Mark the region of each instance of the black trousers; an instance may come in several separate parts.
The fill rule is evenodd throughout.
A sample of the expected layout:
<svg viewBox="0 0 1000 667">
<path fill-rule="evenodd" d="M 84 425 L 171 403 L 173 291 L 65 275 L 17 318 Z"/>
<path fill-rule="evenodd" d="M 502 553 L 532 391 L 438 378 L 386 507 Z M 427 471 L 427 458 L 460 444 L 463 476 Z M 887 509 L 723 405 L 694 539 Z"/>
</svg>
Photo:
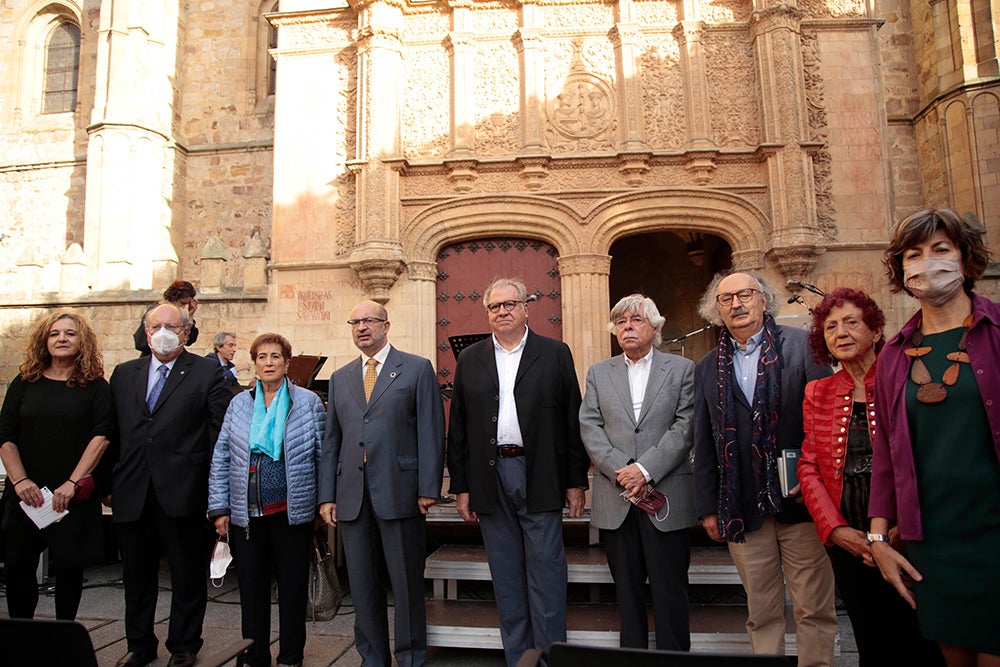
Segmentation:
<svg viewBox="0 0 1000 667">
<path fill-rule="evenodd" d="M 19 530 L 13 530 L 4 532 L 5 548 L 6 593 L 8 613 L 11 618 L 33 618 L 39 597 L 36 573 L 40 556 L 47 544 L 39 533 Z M 62 620 L 75 620 L 82 594 L 83 574 L 83 567 L 60 567 L 57 560 L 52 568 L 55 579 L 55 604 L 56 618 Z"/>
<path fill-rule="evenodd" d="M 166 647 L 170 653 L 200 650 L 202 643 L 201 632 L 207 600 L 207 578 L 213 540 L 213 534 L 204 515 L 169 517 L 163 512 L 150 483 L 142 514 L 137 521 L 116 524 L 122 558 L 126 608 L 125 617 L 126 638 L 129 651 L 154 651 L 159 643 L 153 631 L 159 583 L 159 569 L 161 554 L 169 562 L 171 579 L 171 606 Z"/>
<path fill-rule="evenodd" d="M 313 529 L 312 522 L 289 526 L 287 512 L 280 512 L 263 517 L 251 518 L 249 530 L 231 525 L 229 543 L 236 565 L 240 593 L 243 637 L 253 639 L 254 643 L 244 656 L 244 664 L 250 667 L 267 666 L 271 665 L 270 644 L 271 622 L 271 582 L 273 577 L 277 580 L 279 615 L 279 651 L 277 662 L 283 664 L 294 664 L 302 662 L 306 636 L 306 612 L 309 576 L 309 554 Z"/>
<path fill-rule="evenodd" d="M 648 576 L 654 614 L 656 649 L 690 651 L 690 632 L 688 598 L 688 571 L 690 560 L 690 540 L 688 528 L 661 533 L 650 521 L 649 514 L 632 505 L 625 519 L 618 529 L 600 531 L 606 549 L 609 566 L 615 583 L 617 600 L 621 618 L 620 646 L 632 648 L 648 648 L 648 625 L 646 603 L 646 580 Z"/>
<path fill-rule="evenodd" d="M 889 583 L 883 579 L 878 568 L 866 566 L 862 561 L 839 547 L 826 547 L 834 572 L 838 590 L 852 624 L 859 654 L 859 667 L 874 667 L 896 664 L 920 667 L 944 667 L 945 662 L 936 642 L 924 639 L 920 633 L 916 614 Z"/>
</svg>

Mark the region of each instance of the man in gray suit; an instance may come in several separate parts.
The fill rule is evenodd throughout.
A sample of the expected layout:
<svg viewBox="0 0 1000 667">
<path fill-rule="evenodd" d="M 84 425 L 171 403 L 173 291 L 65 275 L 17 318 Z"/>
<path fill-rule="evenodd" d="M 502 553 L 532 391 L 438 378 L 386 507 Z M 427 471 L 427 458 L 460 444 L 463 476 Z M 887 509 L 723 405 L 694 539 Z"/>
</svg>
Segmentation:
<svg viewBox="0 0 1000 667">
<path fill-rule="evenodd" d="M 621 620 L 620 643 L 621 647 L 649 648 L 645 585 L 648 576 L 653 604 L 657 650 L 690 650 L 688 603 L 689 527 L 698 523 L 695 515 L 691 464 L 694 362 L 656 349 L 661 342 L 662 317 L 652 299 L 636 293 L 622 298 L 612 309 L 608 328 L 616 337 L 625 354 L 592 365 L 587 374 L 586 391 L 580 411 L 581 438 L 594 464 L 591 524 L 599 528 L 614 581 Z M 667 498 L 653 515 L 628 500 L 656 497 L 654 489 Z"/>
<path fill-rule="evenodd" d="M 353 309 L 350 321 L 354 342 L 363 355 L 337 370 L 330 379 L 327 424 L 320 468 L 318 500 L 320 515 L 329 526 L 340 525 L 355 611 L 355 641 L 365 667 L 390 667 L 392 660 L 389 645 L 385 586 L 386 573 L 393 592 L 395 613 L 394 654 L 399 667 L 415 667 L 424 664 L 426 651 L 426 629 L 423 580 L 425 557 L 425 514 L 439 499 L 442 484 L 444 449 L 444 416 L 441 395 L 429 360 L 397 350 L 386 342 L 390 324 L 386 310 L 378 303 L 364 300 Z"/>
</svg>

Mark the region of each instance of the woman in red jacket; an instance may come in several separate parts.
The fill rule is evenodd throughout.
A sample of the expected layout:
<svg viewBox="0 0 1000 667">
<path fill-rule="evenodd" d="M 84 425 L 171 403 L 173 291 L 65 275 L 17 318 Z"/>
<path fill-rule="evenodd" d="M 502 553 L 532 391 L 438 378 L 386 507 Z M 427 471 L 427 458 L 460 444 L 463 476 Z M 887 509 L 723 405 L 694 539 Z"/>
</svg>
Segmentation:
<svg viewBox="0 0 1000 667">
<path fill-rule="evenodd" d="M 857 642 L 860 666 L 881 664 L 940 665 L 945 664 L 936 644 L 921 638 L 915 614 L 874 566 L 866 536 L 871 471 L 872 441 L 875 427 L 874 386 L 877 351 L 882 348 L 885 318 L 880 308 L 865 292 L 840 287 L 825 296 L 814 309 L 810 340 L 814 358 L 821 363 L 839 363 L 842 367 L 835 375 L 807 384 L 803 406 L 805 438 L 798 473 L 803 498 L 829 554 L 841 599 L 851 620 Z"/>
</svg>

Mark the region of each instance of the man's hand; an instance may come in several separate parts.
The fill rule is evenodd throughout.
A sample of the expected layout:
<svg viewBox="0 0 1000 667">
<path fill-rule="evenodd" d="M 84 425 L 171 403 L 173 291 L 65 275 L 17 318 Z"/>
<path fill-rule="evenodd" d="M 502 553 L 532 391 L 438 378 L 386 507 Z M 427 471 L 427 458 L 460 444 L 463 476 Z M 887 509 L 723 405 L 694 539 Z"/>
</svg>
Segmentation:
<svg viewBox="0 0 1000 667">
<path fill-rule="evenodd" d="M 641 469 L 635 463 L 631 463 L 615 471 L 617 483 L 628 491 L 628 497 L 638 496 L 641 497 L 645 494 L 645 489 L 647 481 Z"/>
<path fill-rule="evenodd" d="M 569 509 L 568 517 L 572 518 L 578 518 L 583 516 L 585 501 L 585 490 L 581 488 L 567 488 L 566 493 L 566 504 Z"/>
<path fill-rule="evenodd" d="M 336 503 L 322 503 L 319 507 L 319 515 L 328 526 L 336 526 Z"/>
<path fill-rule="evenodd" d="M 214 525 L 217 535 L 222 536 L 228 535 L 230 523 L 230 515 L 222 515 L 214 519 Z"/>
<path fill-rule="evenodd" d="M 804 504 L 804 497 L 801 492 L 800 484 L 796 484 L 791 490 L 790 488 L 788 497 L 793 498 L 799 504 Z"/>
<path fill-rule="evenodd" d="M 438 503 L 438 498 L 425 497 L 421 496 L 418 499 L 418 504 L 420 512 L 425 515 L 427 514 L 430 507 Z"/>
<path fill-rule="evenodd" d="M 718 514 L 705 515 L 701 520 L 701 524 L 706 531 L 709 537 L 715 541 L 722 542 L 726 541 L 721 535 L 719 529 Z"/>
<path fill-rule="evenodd" d="M 456 508 L 464 521 L 469 522 L 478 522 L 478 514 L 469 509 L 469 493 L 458 493 L 456 496 Z"/>
</svg>

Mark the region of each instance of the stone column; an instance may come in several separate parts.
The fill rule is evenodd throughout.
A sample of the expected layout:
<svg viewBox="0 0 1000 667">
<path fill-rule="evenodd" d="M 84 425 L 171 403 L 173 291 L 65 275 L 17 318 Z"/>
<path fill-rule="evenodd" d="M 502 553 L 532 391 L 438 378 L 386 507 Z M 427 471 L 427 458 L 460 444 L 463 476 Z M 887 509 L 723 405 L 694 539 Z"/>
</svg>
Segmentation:
<svg viewBox="0 0 1000 667">
<path fill-rule="evenodd" d="M 100 5 L 94 105 L 91 118 L 87 163 L 84 247 L 94 289 L 160 289 L 176 276 L 178 260 L 170 233 L 182 210 L 172 211 L 171 206 L 175 167 L 171 129 L 174 102 L 173 81 L 180 89 L 184 79 L 177 63 L 180 4 L 145 0 L 121 0 Z"/>
<path fill-rule="evenodd" d="M 620 101 L 618 115 L 622 130 L 622 138 L 621 151 L 648 151 L 649 149 L 643 135 L 643 115 L 642 82 L 639 69 L 641 51 L 639 26 L 633 15 L 632 0 L 619 0 L 616 7 L 617 17 L 616 24 L 609 34 L 615 49 L 617 72 L 616 93 Z"/>
<path fill-rule="evenodd" d="M 514 34 L 514 44 L 521 54 L 520 63 L 520 101 L 522 120 L 522 149 L 526 154 L 541 154 L 547 152 L 545 136 L 545 117 L 544 108 L 546 97 L 544 71 L 544 44 L 542 8 L 533 0 L 521 0 L 521 28 Z"/>
<path fill-rule="evenodd" d="M 594 254 L 563 255 L 557 259 L 562 283 L 563 339 L 572 350 L 580 384 L 583 389 L 587 369 L 592 364 L 610 356 L 611 348 L 610 336 L 605 327 L 610 308 L 609 283 L 611 260 L 610 255 Z"/>
<path fill-rule="evenodd" d="M 769 158 L 767 164 L 773 228 L 771 257 L 788 279 L 801 279 L 806 277 L 825 248 L 821 241 L 817 223 L 813 162 L 810 154 L 806 97 L 801 44 L 801 9 L 781 3 L 753 13 L 750 23 L 751 37 L 760 80 L 764 142 L 780 146 Z"/>
<path fill-rule="evenodd" d="M 410 330 L 408 333 L 416 339 L 412 352 L 428 358 L 432 363 L 436 363 L 437 353 L 435 348 L 436 340 L 436 285 L 437 267 L 434 261 L 408 261 L 407 266 L 408 278 L 412 283 L 406 308 Z"/>
<path fill-rule="evenodd" d="M 457 0 L 452 4 L 452 32 L 445 38 L 445 47 L 449 50 L 451 57 L 451 157 L 466 157 L 472 155 L 474 148 L 474 107 L 476 46 L 473 35 L 467 32 L 466 24 L 470 10 L 464 2 Z"/>
<path fill-rule="evenodd" d="M 388 293 L 405 267 L 399 236 L 399 173 L 388 166 L 384 160 L 401 156 L 401 140 L 399 128 L 401 102 L 399 98 L 402 80 L 402 0 L 373 0 L 358 4 L 358 100 L 357 157 L 354 168 L 357 176 L 356 201 L 357 223 L 355 248 L 350 264 L 360 278 L 367 294 L 372 298 L 383 303 L 388 301 Z"/>
</svg>

